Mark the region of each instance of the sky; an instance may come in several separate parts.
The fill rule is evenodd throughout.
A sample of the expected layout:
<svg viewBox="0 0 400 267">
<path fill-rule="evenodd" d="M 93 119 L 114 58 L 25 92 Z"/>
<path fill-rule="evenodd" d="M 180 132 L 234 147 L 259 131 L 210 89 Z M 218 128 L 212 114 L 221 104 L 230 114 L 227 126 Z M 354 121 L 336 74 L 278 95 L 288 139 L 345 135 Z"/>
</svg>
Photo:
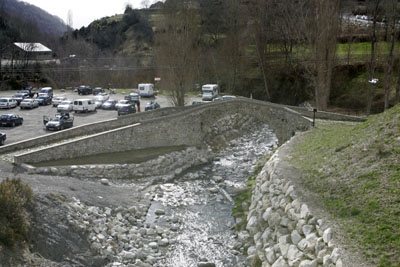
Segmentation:
<svg viewBox="0 0 400 267">
<path fill-rule="evenodd" d="M 68 13 L 70 9 L 72 12 L 72 27 L 78 29 L 89 24 L 93 21 L 100 18 L 117 14 L 121 14 L 124 12 L 126 4 L 131 4 L 133 8 L 141 8 L 143 0 L 23 0 L 23 1 L 37 6 L 51 14 L 60 17 L 67 24 Z"/>
</svg>

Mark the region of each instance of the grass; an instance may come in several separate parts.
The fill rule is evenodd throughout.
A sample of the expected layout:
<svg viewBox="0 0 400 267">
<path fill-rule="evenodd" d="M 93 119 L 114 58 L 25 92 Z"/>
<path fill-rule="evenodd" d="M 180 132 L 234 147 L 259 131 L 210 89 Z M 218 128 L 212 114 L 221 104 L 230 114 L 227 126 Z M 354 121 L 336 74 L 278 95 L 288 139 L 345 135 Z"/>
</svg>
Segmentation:
<svg viewBox="0 0 400 267">
<path fill-rule="evenodd" d="M 243 203 L 250 203 L 253 189 L 256 184 L 256 179 L 258 175 L 261 171 L 265 164 L 270 158 L 272 154 L 266 154 L 257 164 L 254 168 L 253 174 L 248 177 L 246 185 L 247 187 L 245 191 L 240 194 L 235 198 L 235 202 L 234 207 L 232 210 L 232 215 L 236 218 L 241 218 L 242 222 L 236 225 L 235 230 L 239 232 L 240 231 L 245 230 L 247 223 L 247 214 L 248 210 L 244 207 Z"/>
<path fill-rule="evenodd" d="M 372 116 L 364 123 L 358 125 L 345 123 L 317 122 L 317 127 L 309 132 L 295 145 L 293 163 L 305 173 L 305 181 L 309 189 L 319 194 L 327 210 L 339 220 L 352 238 L 357 242 L 367 258 L 373 263 L 379 266 L 400 266 L 400 133 L 400 104 L 382 114 Z"/>
<path fill-rule="evenodd" d="M 342 56 L 347 55 L 349 47 L 352 55 L 369 55 L 371 51 L 371 42 L 358 42 L 356 43 L 350 43 L 338 44 L 337 47 L 337 55 Z M 384 53 L 388 53 L 390 49 L 390 43 L 386 42 L 379 42 L 377 43 L 376 44 L 376 49 L 378 52 Z M 395 50 L 399 48 L 400 46 L 400 42 L 396 42 L 395 45 Z"/>
</svg>

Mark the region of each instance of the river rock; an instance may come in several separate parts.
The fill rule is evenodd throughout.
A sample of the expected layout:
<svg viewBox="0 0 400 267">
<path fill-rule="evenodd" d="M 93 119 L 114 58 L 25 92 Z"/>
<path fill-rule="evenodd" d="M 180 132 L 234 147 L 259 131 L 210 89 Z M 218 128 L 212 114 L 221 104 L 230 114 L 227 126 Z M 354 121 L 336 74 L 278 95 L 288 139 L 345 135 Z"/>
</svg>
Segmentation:
<svg viewBox="0 0 400 267">
<path fill-rule="evenodd" d="M 109 180 L 104 178 L 100 180 L 101 184 L 104 185 L 109 186 L 110 184 Z"/>
<path fill-rule="evenodd" d="M 160 216 L 160 215 L 164 215 L 165 213 L 165 211 L 161 209 L 157 209 L 153 212 L 157 215 Z"/>
<path fill-rule="evenodd" d="M 280 256 L 275 262 L 272 266 L 273 267 L 289 267 L 289 266 L 286 262 L 282 256 Z"/>
<path fill-rule="evenodd" d="M 299 266 L 300 267 L 317 267 L 317 265 L 318 265 L 316 260 L 305 260 L 301 262 Z"/>
<path fill-rule="evenodd" d="M 325 230 L 323 234 L 323 239 L 325 243 L 329 243 L 331 241 L 333 233 L 331 228 L 329 228 Z"/>
<path fill-rule="evenodd" d="M 214 194 L 219 192 L 219 189 L 215 187 L 213 187 L 209 189 L 210 192 Z"/>
</svg>

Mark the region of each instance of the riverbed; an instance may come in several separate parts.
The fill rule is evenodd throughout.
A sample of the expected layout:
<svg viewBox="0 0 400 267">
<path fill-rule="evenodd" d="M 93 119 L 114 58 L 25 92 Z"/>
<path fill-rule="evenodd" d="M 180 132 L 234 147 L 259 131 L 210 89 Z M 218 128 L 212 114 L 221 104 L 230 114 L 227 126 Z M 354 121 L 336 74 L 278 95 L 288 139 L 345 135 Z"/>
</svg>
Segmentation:
<svg viewBox="0 0 400 267">
<path fill-rule="evenodd" d="M 234 203 L 235 194 L 245 187 L 246 178 L 253 173 L 253 169 L 263 156 L 270 153 L 277 147 L 278 141 L 272 130 L 265 124 L 255 126 L 241 137 L 230 142 L 228 146 L 217 153 L 216 160 L 201 167 L 188 171 L 174 181 L 159 185 L 147 215 L 146 221 L 151 227 L 162 226 L 169 223 L 171 217 L 176 222 L 177 228 L 176 235 L 160 261 L 153 266 L 169 266 L 184 267 L 197 266 L 201 262 L 213 263 L 217 266 L 246 266 L 246 259 L 242 250 L 236 249 L 237 236 L 233 229 L 236 220 L 231 214 Z M 168 216 L 155 216 L 154 211 L 163 209 Z"/>
</svg>

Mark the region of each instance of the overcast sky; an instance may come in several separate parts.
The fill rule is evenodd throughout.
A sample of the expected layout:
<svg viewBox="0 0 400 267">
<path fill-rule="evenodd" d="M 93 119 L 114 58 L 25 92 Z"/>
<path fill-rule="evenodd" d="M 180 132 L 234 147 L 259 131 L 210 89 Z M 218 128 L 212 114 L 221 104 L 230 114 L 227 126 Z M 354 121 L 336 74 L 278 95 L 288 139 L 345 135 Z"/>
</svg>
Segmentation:
<svg viewBox="0 0 400 267">
<path fill-rule="evenodd" d="M 124 12 L 126 4 L 131 4 L 133 8 L 138 8 L 142 7 L 141 2 L 144 0 L 22 0 L 39 7 L 53 15 L 60 17 L 65 23 L 67 22 L 68 12 L 70 9 L 72 12 L 72 16 L 73 28 L 81 28 L 82 26 L 86 26 L 95 20 L 107 16 L 111 16 L 117 14 L 121 14 Z"/>
</svg>

